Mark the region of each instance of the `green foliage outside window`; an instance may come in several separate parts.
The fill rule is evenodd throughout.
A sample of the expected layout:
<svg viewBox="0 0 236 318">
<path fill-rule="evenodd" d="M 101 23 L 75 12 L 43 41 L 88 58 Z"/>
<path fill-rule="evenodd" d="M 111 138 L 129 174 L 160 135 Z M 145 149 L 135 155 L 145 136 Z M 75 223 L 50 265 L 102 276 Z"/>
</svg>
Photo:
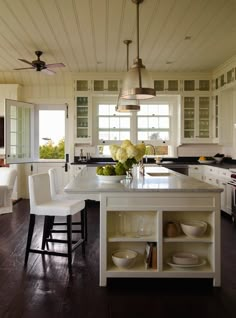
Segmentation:
<svg viewBox="0 0 236 318">
<path fill-rule="evenodd" d="M 55 145 L 54 144 L 51 140 L 46 143 L 46 144 L 39 147 L 40 157 L 40 159 L 64 159 L 64 147 L 65 141 L 66 140 L 62 139 L 57 143 L 59 144 Z"/>
</svg>

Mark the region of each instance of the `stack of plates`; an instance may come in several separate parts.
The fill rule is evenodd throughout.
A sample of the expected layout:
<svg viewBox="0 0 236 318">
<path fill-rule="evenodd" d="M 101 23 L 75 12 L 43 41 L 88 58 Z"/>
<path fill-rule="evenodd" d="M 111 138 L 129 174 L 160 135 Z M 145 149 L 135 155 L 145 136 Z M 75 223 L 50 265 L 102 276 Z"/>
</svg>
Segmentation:
<svg viewBox="0 0 236 318">
<path fill-rule="evenodd" d="M 173 254 L 171 258 L 166 263 L 172 267 L 188 268 L 201 266 L 205 264 L 206 264 L 206 260 L 204 259 L 199 258 L 199 256 L 195 254 L 191 253 L 187 253 L 183 252 L 184 253 L 179 253 Z"/>
</svg>

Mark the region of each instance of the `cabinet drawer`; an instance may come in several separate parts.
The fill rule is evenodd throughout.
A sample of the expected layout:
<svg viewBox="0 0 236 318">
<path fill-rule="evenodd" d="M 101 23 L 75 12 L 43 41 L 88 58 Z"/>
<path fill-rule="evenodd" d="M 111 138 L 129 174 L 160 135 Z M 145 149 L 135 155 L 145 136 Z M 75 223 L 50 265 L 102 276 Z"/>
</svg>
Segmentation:
<svg viewBox="0 0 236 318">
<path fill-rule="evenodd" d="M 188 168 L 190 172 L 191 170 L 191 173 L 198 173 L 202 172 L 202 168 L 204 167 L 197 165 L 189 165 Z"/>
<path fill-rule="evenodd" d="M 219 177 L 228 178 L 230 179 L 231 177 L 232 171 L 231 173 L 228 169 L 218 168 L 219 173 Z"/>
<path fill-rule="evenodd" d="M 205 173 L 209 174 L 213 174 L 217 176 L 219 173 L 219 168 L 210 166 L 205 165 L 207 166 L 204 167 Z"/>
</svg>

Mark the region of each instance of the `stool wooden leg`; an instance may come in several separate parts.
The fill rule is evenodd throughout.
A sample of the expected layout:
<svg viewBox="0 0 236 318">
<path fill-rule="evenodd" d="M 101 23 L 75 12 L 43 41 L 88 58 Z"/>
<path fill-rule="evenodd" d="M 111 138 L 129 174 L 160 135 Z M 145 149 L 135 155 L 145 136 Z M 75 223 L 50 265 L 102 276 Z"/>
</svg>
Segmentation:
<svg viewBox="0 0 236 318">
<path fill-rule="evenodd" d="M 67 218 L 67 237 L 68 243 L 67 241 L 68 253 L 68 265 L 69 271 L 71 274 L 72 270 L 72 219 L 71 215 L 68 215 Z"/>
<path fill-rule="evenodd" d="M 45 248 L 45 244 L 47 247 L 48 250 L 49 248 L 48 243 L 46 239 L 50 236 L 51 229 L 53 225 L 54 219 L 54 217 L 52 216 L 45 216 L 44 219 L 43 235 L 42 239 L 42 243 L 41 247 L 43 251 Z"/>
<path fill-rule="evenodd" d="M 27 265 L 30 249 L 33 235 L 35 223 L 35 216 L 34 214 L 30 214 L 29 226 L 28 233 L 26 248 L 25 259 L 24 266 L 26 266 Z"/>
</svg>

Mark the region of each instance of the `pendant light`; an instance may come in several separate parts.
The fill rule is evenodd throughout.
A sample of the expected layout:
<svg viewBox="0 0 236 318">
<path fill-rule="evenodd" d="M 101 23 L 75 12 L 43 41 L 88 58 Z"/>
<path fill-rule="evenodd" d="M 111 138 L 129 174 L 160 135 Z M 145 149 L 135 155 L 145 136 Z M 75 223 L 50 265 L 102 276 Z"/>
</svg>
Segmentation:
<svg viewBox="0 0 236 318">
<path fill-rule="evenodd" d="M 123 101 L 120 94 L 119 93 L 116 109 L 117 112 L 135 112 L 140 110 L 140 105 L 139 107 L 138 101 L 139 100 L 135 99 L 135 103 L 134 104 L 128 103 L 130 104 L 125 104 L 127 103 L 127 99 L 123 99 Z M 126 44 L 127 48 L 127 72 L 129 68 L 129 46 L 132 41 L 130 40 L 123 40 L 124 44 Z"/>
<path fill-rule="evenodd" d="M 134 63 L 129 70 L 126 75 L 123 82 L 123 87 L 121 91 L 121 98 L 128 99 L 148 99 L 153 97 L 157 94 L 154 89 L 154 84 L 149 73 L 148 72 L 142 62 L 142 60 L 139 56 L 139 4 L 143 2 L 143 0 L 132 0 L 132 2 L 136 4 L 137 12 L 137 56 L 135 60 L 134 58 Z"/>
</svg>

